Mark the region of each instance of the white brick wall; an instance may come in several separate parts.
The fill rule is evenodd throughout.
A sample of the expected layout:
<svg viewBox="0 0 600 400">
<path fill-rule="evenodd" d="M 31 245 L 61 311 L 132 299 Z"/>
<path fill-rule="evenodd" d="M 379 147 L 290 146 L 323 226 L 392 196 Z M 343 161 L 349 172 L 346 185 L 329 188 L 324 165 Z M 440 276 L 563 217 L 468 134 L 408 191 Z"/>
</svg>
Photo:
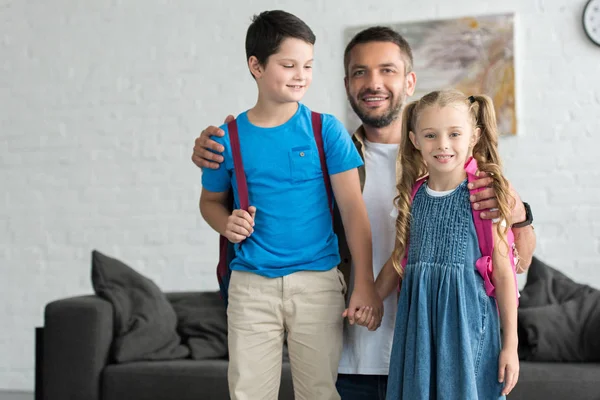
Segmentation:
<svg viewBox="0 0 600 400">
<path fill-rule="evenodd" d="M 579 25 L 584 0 L 553 0 L 489 2 L 477 0 L 407 2 L 386 0 L 371 4 L 364 1 L 254 1 L 218 2 L 145 0 L 81 2 L 57 0 L 51 2 L 2 0 L 0 6 L 0 183 L 0 297 L 0 389 L 33 389 L 34 327 L 43 323 L 43 304 L 60 297 L 90 293 L 90 251 L 95 248 L 118 257 L 154 279 L 164 290 L 217 289 L 214 273 L 217 237 L 201 219 L 197 210 L 200 173 L 189 161 L 194 138 L 205 125 L 219 123 L 226 114 L 239 112 L 253 104 L 256 90 L 244 64 L 244 34 L 252 14 L 267 9 L 281 8 L 297 14 L 311 25 L 317 36 L 315 80 L 305 102 L 314 109 L 344 117 L 346 101 L 342 83 L 343 29 L 347 26 L 516 11 L 519 135 L 501 141 L 508 174 L 519 193 L 533 205 L 539 241 L 537 254 L 575 279 L 600 287 L 600 202 L 600 173 L 597 169 L 600 121 L 600 49 L 589 42 Z"/>
</svg>

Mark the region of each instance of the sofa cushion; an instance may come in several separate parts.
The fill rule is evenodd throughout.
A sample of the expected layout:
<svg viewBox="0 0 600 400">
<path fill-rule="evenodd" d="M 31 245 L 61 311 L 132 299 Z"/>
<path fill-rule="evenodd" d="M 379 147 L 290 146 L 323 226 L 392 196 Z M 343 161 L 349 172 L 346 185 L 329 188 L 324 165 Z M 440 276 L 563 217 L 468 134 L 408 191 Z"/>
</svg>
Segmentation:
<svg viewBox="0 0 600 400">
<path fill-rule="evenodd" d="M 226 306 L 219 292 L 175 292 L 167 293 L 168 298 L 172 305 L 178 317 L 178 332 L 191 351 L 191 358 L 198 360 L 228 358 L 227 328 L 227 315 Z M 284 343 L 282 353 L 283 362 L 289 362 L 289 357 L 286 334 L 284 334 Z"/>
<path fill-rule="evenodd" d="M 177 316 L 178 322 L 178 332 L 190 349 L 192 358 L 198 360 L 227 358 L 228 354 L 227 333 L 227 322 L 226 307 L 218 292 L 197 292 L 179 296 L 170 295 L 169 298 Z"/>
<path fill-rule="evenodd" d="M 518 382 L 508 398 L 512 400 L 537 400 L 560 399 L 587 400 L 598 400 L 600 396 L 600 364 L 584 363 L 531 362 L 521 362 Z"/>
<path fill-rule="evenodd" d="M 229 399 L 227 376 L 228 361 L 224 360 L 206 360 L 202 361 L 190 360 L 174 360 L 176 361 L 139 362 L 116 365 L 110 365 L 105 368 L 102 378 L 102 400 L 199 400 L 220 400 Z M 284 400 L 290 400 L 294 399 L 290 363 L 283 363 L 279 399 Z"/>
<path fill-rule="evenodd" d="M 112 357 L 118 363 L 140 360 L 163 360 L 184 358 L 188 356 L 189 350 L 180 343 L 180 338 L 176 330 L 177 318 L 174 310 L 164 294 L 153 281 L 137 272 L 122 262 L 94 250 L 92 254 L 92 285 L 97 295 L 107 300 L 112 304 L 114 311 L 114 340 L 112 346 Z"/>
<path fill-rule="evenodd" d="M 526 285 L 521 293 L 521 299 L 518 315 L 519 351 L 520 358 L 531 361 L 591 362 L 600 360 L 600 291 L 589 286 L 575 282 L 560 272 L 534 257 L 533 261 L 529 269 Z"/>
</svg>

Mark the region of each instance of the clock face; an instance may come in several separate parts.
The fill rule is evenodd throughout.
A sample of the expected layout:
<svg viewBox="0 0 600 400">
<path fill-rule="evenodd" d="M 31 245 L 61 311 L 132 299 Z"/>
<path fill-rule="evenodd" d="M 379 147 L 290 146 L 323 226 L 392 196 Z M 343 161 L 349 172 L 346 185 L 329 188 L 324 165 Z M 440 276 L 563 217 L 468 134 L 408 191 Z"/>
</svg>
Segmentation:
<svg viewBox="0 0 600 400">
<path fill-rule="evenodd" d="M 584 30 L 589 38 L 597 45 L 600 46 L 600 0 L 589 0 L 585 7 L 583 14 L 583 24 Z"/>
</svg>

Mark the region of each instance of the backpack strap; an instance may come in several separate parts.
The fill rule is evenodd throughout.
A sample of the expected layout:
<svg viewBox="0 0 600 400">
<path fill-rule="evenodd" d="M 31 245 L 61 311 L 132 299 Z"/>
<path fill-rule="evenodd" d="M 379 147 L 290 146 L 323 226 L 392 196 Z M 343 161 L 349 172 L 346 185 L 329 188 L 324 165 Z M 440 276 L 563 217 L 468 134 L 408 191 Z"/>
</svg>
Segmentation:
<svg viewBox="0 0 600 400">
<path fill-rule="evenodd" d="M 424 176 L 416 181 L 413 187 L 411 195 L 411 205 L 413 201 L 416 194 L 425 181 L 427 180 L 428 176 Z M 405 268 L 407 263 L 408 257 L 409 241 L 407 241 L 404 258 L 402 259 L 401 264 L 402 268 Z"/>
<path fill-rule="evenodd" d="M 476 267 L 483 279 L 485 290 L 488 296 L 495 297 L 495 288 L 492 281 L 493 265 L 492 260 L 494 248 L 493 225 L 492 220 L 481 218 L 481 210 L 477 210 L 471 207 L 474 224 L 476 231 L 480 250 L 482 257 L 476 261 Z M 507 237 L 509 252 L 508 257 L 510 261 L 513 272 L 515 283 L 517 299 L 517 305 L 519 295 L 518 291 L 514 255 L 514 236 L 512 230 L 508 230 Z M 468 182 L 472 182 L 478 179 L 477 173 L 478 169 L 477 162 L 472 156 L 465 164 Z M 483 190 L 484 188 L 470 189 L 471 195 Z"/>
<path fill-rule="evenodd" d="M 328 200 L 328 204 L 331 215 L 333 222 L 334 215 L 333 210 L 332 191 L 330 179 L 328 171 L 324 149 L 322 133 L 322 118 L 321 114 L 315 112 L 311 112 L 312 128 L 319 155 L 322 173 L 326 190 Z"/>
<path fill-rule="evenodd" d="M 241 154 L 237 123 L 235 119 L 228 123 L 228 130 L 230 141 L 236 179 L 240 208 L 247 211 L 249 207 L 249 200 L 247 183 L 243 163 Z"/>
<path fill-rule="evenodd" d="M 249 207 L 249 200 L 247 183 L 241 155 L 237 123 L 235 119 L 227 124 L 230 141 L 236 179 L 240 208 L 247 211 Z M 219 240 L 219 260 L 216 272 L 221 295 L 227 306 L 228 298 L 228 289 L 231 273 L 229 266 L 231 261 L 235 256 L 235 252 L 234 247 L 225 236 L 220 235 Z M 229 197 L 229 203 L 232 211 L 234 207 L 233 190 L 230 190 Z"/>
</svg>

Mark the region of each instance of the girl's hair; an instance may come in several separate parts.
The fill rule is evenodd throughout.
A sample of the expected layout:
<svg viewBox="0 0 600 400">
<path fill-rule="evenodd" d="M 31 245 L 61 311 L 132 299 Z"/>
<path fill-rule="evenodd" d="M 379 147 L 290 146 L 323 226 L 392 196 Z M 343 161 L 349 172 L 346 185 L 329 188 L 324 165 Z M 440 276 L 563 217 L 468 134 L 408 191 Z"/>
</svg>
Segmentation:
<svg viewBox="0 0 600 400">
<path fill-rule="evenodd" d="M 409 136 L 409 132 L 416 132 L 415 128 L 420 114 L 426 107 L 435 106 L 442 107 L 456 105 L 463 105 L 471 117 L 473 129 L 480 128 L 481 132 L 479 139 L 473 148 L 473 156 L 477 161 L 479 170 L 487 173 L 493 179 L 492 186 L 495 190 L 501 220 L 509 221 L 514 200 L 511 196 L 508 182 L 502 174 L 502 166 L 498 151 L 498 138 L 496 118 L 492 101 L 487 95 L 480 95 L 468 97 L 458 90 L 452 90 L 435 91 L 423 96 L 420 100 L 409 103 L 405 108 L 402 115 L 402 132 L 400 148 L 400 154 L 402 168 L 397 186 L 398 195 L 395 199 L 398 215 L 396 222 L 396 234 L 395 247 L 393 255 L 393 264 L 398 273 L 403 276 L 401 262 L 405 255 L 408 244 L 410 230 L 411 208 L 411 198 L 413 187 L 417 180 L 427 174 L 427 167 L 419 150 L 415 148 Z M 508 232 L 509 226 L 498 223 L 497 231 L 500 236 L 504 236 Z"/>
</svg>

